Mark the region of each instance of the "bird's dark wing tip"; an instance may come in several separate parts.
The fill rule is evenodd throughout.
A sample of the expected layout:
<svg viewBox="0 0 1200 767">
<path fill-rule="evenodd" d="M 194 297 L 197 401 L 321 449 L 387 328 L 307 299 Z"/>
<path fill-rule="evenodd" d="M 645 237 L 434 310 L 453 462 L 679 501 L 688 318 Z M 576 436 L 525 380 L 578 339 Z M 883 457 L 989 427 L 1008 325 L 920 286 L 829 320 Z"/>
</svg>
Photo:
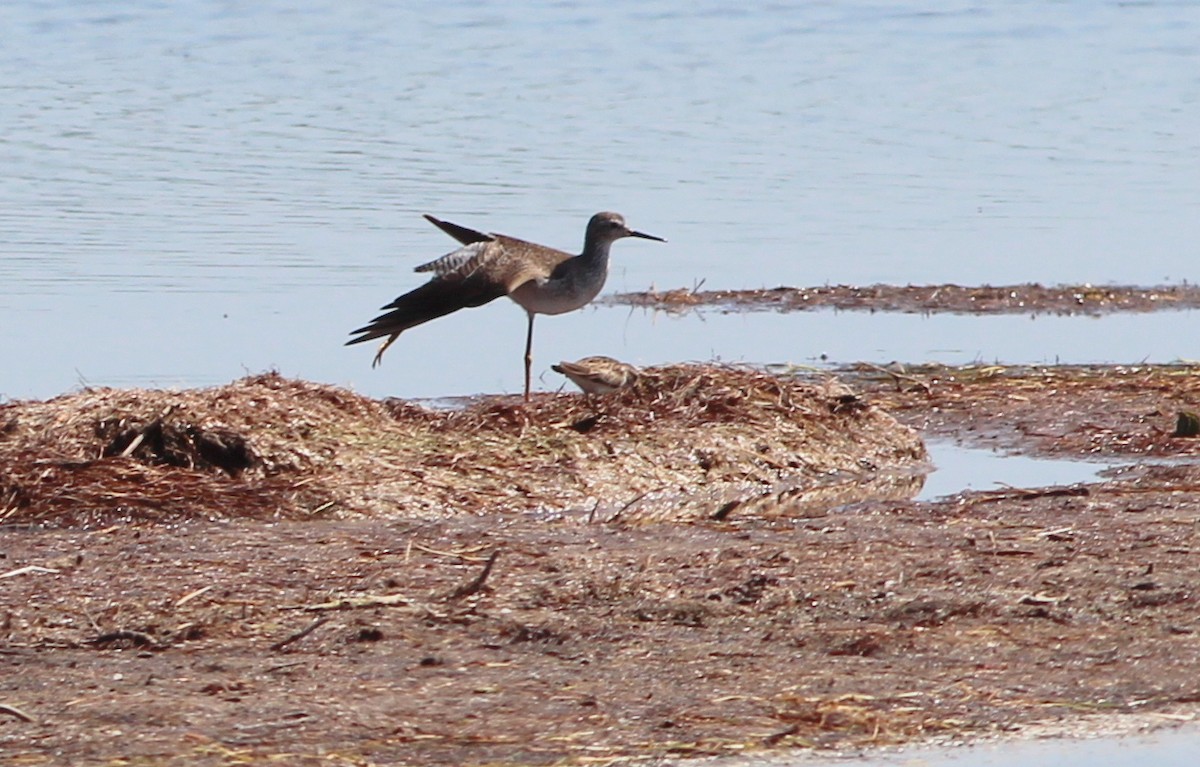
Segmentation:
<svg viewBox="0 0 1200 767">
<path fill-rule="evenodd" d="M 467 245 L 474 243 L 495 240 L 493 236 L 470 228 L 439 219 L 429 214 L 422 214 L 427 220 L 448 235 L 462 244 Z"/>
</svg>

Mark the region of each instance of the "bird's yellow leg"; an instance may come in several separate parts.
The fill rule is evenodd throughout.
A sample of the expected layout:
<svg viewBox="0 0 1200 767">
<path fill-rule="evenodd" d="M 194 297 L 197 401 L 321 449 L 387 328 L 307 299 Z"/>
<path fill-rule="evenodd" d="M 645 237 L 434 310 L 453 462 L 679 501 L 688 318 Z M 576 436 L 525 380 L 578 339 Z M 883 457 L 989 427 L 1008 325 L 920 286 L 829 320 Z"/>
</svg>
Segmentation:
<svg viewBox="0 0 1200 767">
<path fill-rule="evenodd" d="M 383 354 L 398 337 L 400 333 L 393 333 L 381 344 L 372 362 L 372 368 L 377 367 L 381 362 Z"/>
<path fill-rule="evenodd" d="M 529 402 L 530 398 L 531 382 L 532 349 L 533 325 L 535 316 L 533 312 L 528 312 L 528 325 L 524 361 L 524 398 L 525 402 Z"/>
</svg>

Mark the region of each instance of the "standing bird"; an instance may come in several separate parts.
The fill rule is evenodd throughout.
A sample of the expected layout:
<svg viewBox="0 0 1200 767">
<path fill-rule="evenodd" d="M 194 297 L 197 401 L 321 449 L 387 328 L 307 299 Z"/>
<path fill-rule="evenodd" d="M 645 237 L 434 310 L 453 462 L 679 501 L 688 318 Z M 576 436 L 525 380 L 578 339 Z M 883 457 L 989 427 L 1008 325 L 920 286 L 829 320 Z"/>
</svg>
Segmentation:
<svg viewBox="0 0 1200 767">
<path fill-rule="evenodd" d="M 610 246 L 618 239 L 632 237 L 665 242 L 662 238 L 629 229 L 620 213 L 600 212 L 588 221 L 582 254 L 576 255 L 503 235 L 483 233 L 426 215 L 426 219 L 463 244 L 462 248 L 415 268 L 416 272 L 434 272 L 432 279 L 381 308 L 385 312 L 354 332 L 347 346 L 387 336 L 377 351 L 371 366 L 378 366 L 385 351 L 403 331 L 464 308 L 479 306 L 506 295 L 526 310 L 528 319 L 525 353 L 524 399 L 530 399 L 533 325 L 535 314 L 560 314 L 580 308 L 596 298 L 607 278 Z"/>
<path fill-rule="evenodd" d="M 637 380 L 642 372 L 636 366 L 605 356 L 589 356 L 573 362 L 563 361 L 556 365 L 551 365 L 552 370 L 565 376 L 579 387 L 585 394 L 592 395 L 606 394 L 631 385 Z"/>
</svg>

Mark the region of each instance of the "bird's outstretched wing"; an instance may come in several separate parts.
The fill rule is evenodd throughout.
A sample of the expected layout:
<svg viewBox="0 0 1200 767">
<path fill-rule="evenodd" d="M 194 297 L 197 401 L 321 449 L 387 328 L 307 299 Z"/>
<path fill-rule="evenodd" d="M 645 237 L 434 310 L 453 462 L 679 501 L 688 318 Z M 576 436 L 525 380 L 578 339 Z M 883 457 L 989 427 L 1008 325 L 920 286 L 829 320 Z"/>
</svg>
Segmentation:
<svg viewBox="0 0 1200 767">
<path fill-rule="evenodd" d="M 477 272 L 483 265 L 501 255 L 503 249 L 500 244 L 492 240 L 470 244 L 427 263 L 421 264 L 413 269 L 417 272 L 434 272 L 436 278 L 459 280 L 468 278 Z"/>
<path fill-rule="evenodd" d="M 425 218 L 444 232 L 464 245 L 468 245 L 479 242 L 491 241 L 494 236 L 473 229 L 442 220 L 428 214 L 424 214 Z"/>
<path fill-rule="evenodd" d="M 490 235 L 443 221 L 427 215 L 427 219 L 465 245 L 461 248 L 415 268 L 416 272 L 432 272 L 433 276 L 428 282 L 400 296 L 382 308 L 383 312 L 368 324 L 353 331 L 349 345 L 386 337 L 375 357 L 373 365 L 377 365 L 388 346 L 405 330 L 464 308 L 480 306 L 513 291 L 530 280 L 542 281 L 549 278 L 558 264 L 570 258 L 568 254 L 501 235 Z"/>
<path fill-rule="evenodd" d="M 368 324 L 351 332 L 354 337 L 345 345 L 351 345 L 389 336 L 388 340 L 375 359 L 377 364 L 383 350 L 403 331 L 464 308 L 480 306 L 507 294 L 503 286 L 480 278 L 468 278 L 461 280 L 448 280 L 436 277 L 382 307 L 382 312 Z"/>
<path fill-rule="evenodd" d="M 433 280 L 456 284 L 474 280 L 484 281 L 500 286 L 504 293 L 510 293 L 522 284 L 530 280 L 544 280 L 550 277 L 558 263 L 569 256 L 539 246 L 535 246 L 504 236 L 496 236 L 492 240 L 470 244 L 430 262 L 415 267 L 415 272 L 434 272 Z M 530 253 L 546 256 L 539 258 L 529 258 Z"/>
<path fill-rule="evenodd" d="M 502 282 L 510 292 L 530 279 L 543 280 L 550 277 L 555 267 L 568 258 L 569 254 L 506 235 L 483 232 L 442 220 L 425 213 L 425 218 L 447 234 L 462 243 L 464 247 L 415 268 L 415 272 L 433 272 L 437 277 L 452 280 L 467 279 L 482 270 L 493 280 Z"/>
</svg>

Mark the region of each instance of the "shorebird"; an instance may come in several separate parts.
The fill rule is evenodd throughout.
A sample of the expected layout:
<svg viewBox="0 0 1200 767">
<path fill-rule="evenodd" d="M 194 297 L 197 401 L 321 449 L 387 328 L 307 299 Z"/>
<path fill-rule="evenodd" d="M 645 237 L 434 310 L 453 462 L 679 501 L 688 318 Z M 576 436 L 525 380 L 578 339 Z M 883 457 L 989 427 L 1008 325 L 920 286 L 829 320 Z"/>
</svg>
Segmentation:
<svg viewBox="0 0 1200 767">
<path fill-rule="evenodd" d="M 606 356 L 589 356 L 573 362 L 564 361 L 551 366 L 552 370 L 565 376 L 587 394 L 592 395 L 606 394 L 632 384 L 636 381 L 641 371 L 637 367 Z"/>
<path fill-rule="evenodd" d="M 379 365 L 383 354 L 403 331 L 464 308 L 480 306 L 506 295 L 526 310 L 528 321 L 524 361 L 524 399 L 530 399 L 533 325 L 535 314 L 560 314 L 578 309 L 592 301 L 603 287 L 607 277 L 610 247 L 618 238 L 633 237 L 664 242 L 663 238 L 629 229 L 620 213 L 604 212 L 595 214 L 588 222 L 582 254 L 575 255 L 501 234 L 487 234 L 426 215 L 426 219 L 462 244 L 462 248 L 415 268 L 416 272 L 434 272 L 432 279 L 381 308 L 385 312 L 352 333 L 351 345 L 387 336 L 374 357 L 372 367 Z"/>
</svg>

